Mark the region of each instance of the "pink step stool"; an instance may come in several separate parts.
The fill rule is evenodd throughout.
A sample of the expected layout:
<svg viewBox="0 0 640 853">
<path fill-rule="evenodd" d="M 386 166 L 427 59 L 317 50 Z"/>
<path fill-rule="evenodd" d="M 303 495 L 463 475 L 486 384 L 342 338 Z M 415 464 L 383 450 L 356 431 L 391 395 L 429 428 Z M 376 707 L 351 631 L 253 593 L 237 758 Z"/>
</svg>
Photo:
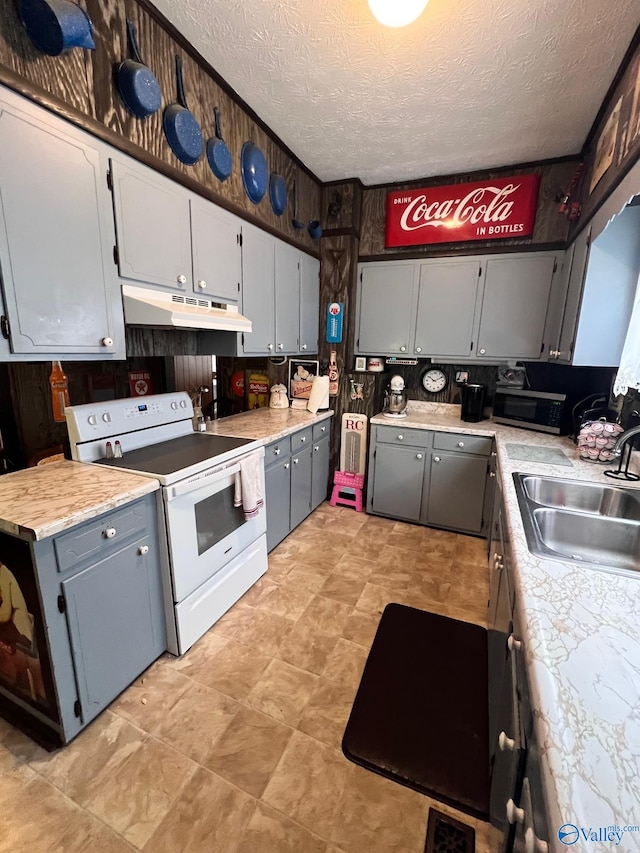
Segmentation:
<svg viewBox="0 0 640 853">
<path fill-rule="evenodd" d="M 363 508 L 362 503 L 362 490 L 364 482 L 364 475 L 346 471 L 334 471 L 334 485 L 330 502 L 331 507 L 339 504 L 356 508 L 356 512 L 362 512 Z M 354 492 L 353 497 L 340 496 L 341 489 L 348 489 Z"/>
</svg>

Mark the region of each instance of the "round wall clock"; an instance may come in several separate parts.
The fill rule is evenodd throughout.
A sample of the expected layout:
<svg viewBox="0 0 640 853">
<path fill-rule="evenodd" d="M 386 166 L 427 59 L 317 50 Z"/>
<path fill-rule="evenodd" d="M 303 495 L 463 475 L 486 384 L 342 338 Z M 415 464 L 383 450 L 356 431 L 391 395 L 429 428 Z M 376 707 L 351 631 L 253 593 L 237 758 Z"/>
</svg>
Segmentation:
<svg viewBox="0 0 640 853">
<path fill-rule="evenodd" d="M 444 390 L 448 383 L 447 375 L 441 369 L 435 368 L 430 368 L 423 373 L 421 379 L 423 387 L 428 393 L 438 393 Z"/>
</svg>

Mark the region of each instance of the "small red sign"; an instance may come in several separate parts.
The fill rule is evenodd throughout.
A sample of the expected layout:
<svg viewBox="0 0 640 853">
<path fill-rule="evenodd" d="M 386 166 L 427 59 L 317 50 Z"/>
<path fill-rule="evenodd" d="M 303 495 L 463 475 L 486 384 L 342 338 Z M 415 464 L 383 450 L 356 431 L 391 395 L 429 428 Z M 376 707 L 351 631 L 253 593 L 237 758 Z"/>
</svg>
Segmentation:
<svg viewBox="0 0 640 853">
<path fill-rule="evenodd" d="M 130 391 L 131 397 L 148 395 L 153 393 L 150 373 L 147 371 L 130 371 L 128 374 Z"/>
<path fill-rule="evenodd" d="M 394 247 L 426 244 L 527 237 L 533 234 L 537 205 L 540 175 L 528 174 L 513 177 L 419 189 L 389 192 L 387 196 L 385 247 Z"/>
</svg>

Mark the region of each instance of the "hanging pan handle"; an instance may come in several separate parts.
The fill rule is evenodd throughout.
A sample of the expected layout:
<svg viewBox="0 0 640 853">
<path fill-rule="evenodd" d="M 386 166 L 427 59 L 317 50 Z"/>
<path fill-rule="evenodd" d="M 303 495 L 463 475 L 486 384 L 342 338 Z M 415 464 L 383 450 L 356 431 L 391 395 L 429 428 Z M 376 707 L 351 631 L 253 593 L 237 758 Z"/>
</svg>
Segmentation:
<svg viewBox="0 0 640 853">
<path fill-rule="evenodd" d="M 214 107 L 214 115 L 215 135 L 219 140 L 223 141 L 221 130 L 221 126 L 220 111 L 218 107 Z"/>
<path fill-rule="evenodd" d="M 177 99 L 179 104 L 186 109 L 188 109 L 185 96 L 183 76 L 182 60 L 180 56 L 176 54 L 176 69 L 177 91 Z"/>
<path fill-rule="evenodd" d="M 137 39 L 136 29 L 134 24 L 131 20 L 127 19 L 126 23 L 127 35 L 130 49 L 136 61 L 142 65 L 145 65 L 141 57 L 141 56 Z"/>
</svg>

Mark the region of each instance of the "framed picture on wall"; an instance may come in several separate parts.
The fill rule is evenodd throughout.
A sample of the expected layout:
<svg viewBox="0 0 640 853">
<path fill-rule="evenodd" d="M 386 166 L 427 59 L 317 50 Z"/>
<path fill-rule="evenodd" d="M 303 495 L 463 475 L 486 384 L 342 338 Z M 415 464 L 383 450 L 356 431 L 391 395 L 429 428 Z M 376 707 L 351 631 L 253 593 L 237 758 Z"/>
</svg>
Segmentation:
<svg viewBox="0 0 640 853">
<path fill-rule="evenodd" d="M 290 359 L 289 364 L 289 396 L 293 399 L 300 399 L 307 400 L 310 398 L 311 388 L 315 376 L 319 375 L 319 361 L 315 360 L 298 360 Z"/>
<path fill-rule="evenodd" d="M 361 372 L 366 371 L 366 357 L 355 357 L 355 371 Z"/>
</svg>

